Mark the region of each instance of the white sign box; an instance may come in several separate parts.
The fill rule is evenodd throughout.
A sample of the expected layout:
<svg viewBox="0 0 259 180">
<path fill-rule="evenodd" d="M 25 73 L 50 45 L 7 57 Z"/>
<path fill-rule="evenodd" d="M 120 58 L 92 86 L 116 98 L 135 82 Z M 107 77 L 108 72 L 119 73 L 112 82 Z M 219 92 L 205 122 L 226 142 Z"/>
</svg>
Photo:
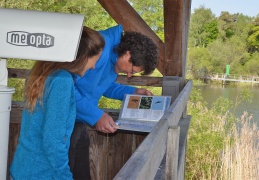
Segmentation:
<svg viewBox="0 0 259 180">
<path fill-rule="evenodd" d="M 53 61 L 72 62 L 76 57 L 77 51 L 80 40 L 84 19 L 84 15 L 78 14 L 72 14 L 49 12 L 34 11 L 30 10 L 8 9 L 0 8 L 0 58 L 10 58 L 27 59 L 38 60 Z"/>
</svg>

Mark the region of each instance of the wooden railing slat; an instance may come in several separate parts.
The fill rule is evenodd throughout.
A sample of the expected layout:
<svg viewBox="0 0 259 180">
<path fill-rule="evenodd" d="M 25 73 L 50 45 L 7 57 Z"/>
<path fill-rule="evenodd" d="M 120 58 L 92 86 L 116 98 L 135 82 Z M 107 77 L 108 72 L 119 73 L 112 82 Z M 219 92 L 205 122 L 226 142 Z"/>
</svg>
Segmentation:
<svg viewBox="0 0 259 180">
<path fill-rule="evenodd" d="M 178 159 L 179 145 L 180 127 L 178 126 L 173 126 L 175 127 L 170 127 L 168 130 L 167 146 L 166 157 L 166 165 L 165 176 L 165 180 L 170 180 L 174 179 L 176 180 L 178 176 Z"/>
</svg>

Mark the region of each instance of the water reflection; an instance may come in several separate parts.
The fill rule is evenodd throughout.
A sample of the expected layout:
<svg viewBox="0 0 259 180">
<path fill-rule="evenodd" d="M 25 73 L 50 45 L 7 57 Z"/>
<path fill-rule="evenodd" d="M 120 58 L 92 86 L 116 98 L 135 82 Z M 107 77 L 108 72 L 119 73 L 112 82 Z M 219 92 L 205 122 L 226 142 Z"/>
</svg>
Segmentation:
<svg viewBox="0 0 259 180">
<path fill-rule="evenodd" d="M 228 99 L 234 103 L 235 103 L 237 96 L 241 91 L 244 87 L 236 86 L 235 87 L 231 86 L 223 86 L 211 85 L 207 85 L 205 86 L 194 86 L 194 88 L 199 89 L 200 92 L 204 100 L 208 103 L 208 107 L 211 108 L 212 104 L 220 97 L 228 98 Z M 248 87 L 250 91 L 253 95 L 253 98 L 251 103 L 247 102 L 243 102 L 240 104 L 238 106 L 235 113 L 236 116 L 239 117 L 243 114 L 244 111 L 247 111 L 248 113 L 253 115 L 254 120 L 259 121 L 259 86 L 250 86 L 252 87 Z"/>
</svg>

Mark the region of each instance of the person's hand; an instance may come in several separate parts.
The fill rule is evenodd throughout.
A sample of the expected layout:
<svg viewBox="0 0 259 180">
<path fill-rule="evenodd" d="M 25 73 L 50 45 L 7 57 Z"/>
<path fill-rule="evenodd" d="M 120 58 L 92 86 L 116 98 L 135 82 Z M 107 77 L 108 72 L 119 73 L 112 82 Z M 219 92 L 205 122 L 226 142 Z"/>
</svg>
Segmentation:
<svg viewBox="0 0 259 180">
<path fill-rule="evenodd" d="M 116 125 L 111 116 L 110 116 L 106 113 L 104 113 L 100 119 L 99 119 L 95 125 L 96 129 L 97 130 L 104 133 L 114 133 L 119 127 L 120 126 Z"/>
<path fill-rule="evenodd" d="M 137 88 L 134 93 L 135 94 L 144 95 L 153 96 L 153 93 L 146 89 L 142 88 Z"/>
</svg>

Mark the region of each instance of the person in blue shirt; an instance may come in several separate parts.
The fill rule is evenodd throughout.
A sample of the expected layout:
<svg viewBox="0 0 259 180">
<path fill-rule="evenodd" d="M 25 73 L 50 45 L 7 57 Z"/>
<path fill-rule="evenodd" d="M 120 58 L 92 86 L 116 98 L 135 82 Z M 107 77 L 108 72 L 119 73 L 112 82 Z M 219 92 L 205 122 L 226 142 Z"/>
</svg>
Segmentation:
<svg viewBox="0 0 259 180">
<path fill-rule="evenodd" d="M 95 68 L 88 71 L 82 76 L 77 76 L 75 80 L 76 102 L 77 107 L 76 124 L 71 139 L 71 144 L 69 153 L 71 166 L 71 170 L 76 178 L 74 179 L 90 179 L 89 164 L 89 139 L 86 128 L 87 124 L 91 126 L 95 126 L 96 130 L 105 133 L 112 133 L 116 131 L 118 127 L 110 116 L 98 107 L 99 99 L 103 96 L 114 99 L 123 100 L 124 94 L 133 94 L 152 95 L 152 93 L 146 89 L 134 87 L 117 83 L 116 80 L 119 73 L 123 73 L 130 77 L 136 73 L 140 73 L 144 75 L 150 75 L 155 69 L 158 62 L 158 50 L 156 44 L 148 37 L 140 33 L 131 31 L 127 32 L 123 32 L 123 28 L 121 24 L 107 29 L 99 31 L 105 41 L 105 46 Z"/>
<path fill-rule="evenodd" d="M 105 42 L 102 36 L 98 32 L 84 26 L 82 33 L 76 59 L 72 62 L 61 62 L 37 61 L 32 69 L 27 81 L 25 89 L 25 107 L 22 114 L 22 118 L 20 134 L 17 147 L 10 168 L 10 174 L 12 179 L 17 180 L 51 180 L 49 179 L 65 180 L 74 179 L 70 170 L 68 153 L 70 144 L 70 138 L 73 130 L 76 117 L 76 106 L 74 84 L 74 75 L 83 76 L 87 70 L 94 69 L 96 63 L 99 58 L 104 47 Z"/>
</svg>

